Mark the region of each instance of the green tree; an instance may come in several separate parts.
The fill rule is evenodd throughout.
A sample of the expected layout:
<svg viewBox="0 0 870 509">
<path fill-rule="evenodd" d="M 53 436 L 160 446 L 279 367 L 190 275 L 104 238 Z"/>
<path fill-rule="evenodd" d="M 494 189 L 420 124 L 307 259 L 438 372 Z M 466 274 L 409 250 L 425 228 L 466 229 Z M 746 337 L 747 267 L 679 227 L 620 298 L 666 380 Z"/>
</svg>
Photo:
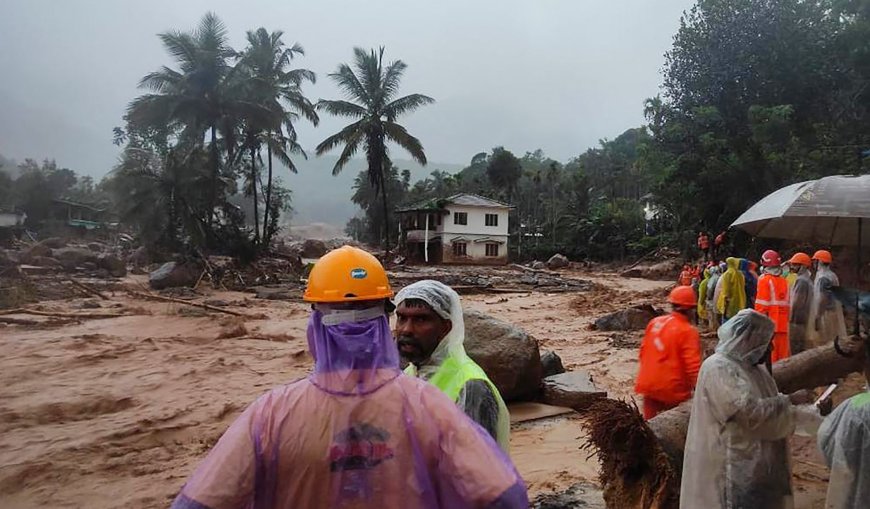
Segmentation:
<svg viewBox="0 0 870 509">
<path fill-rule="evenodd" d="M 229 45 L 227 28 L 214 13 L 207 13 L 193 32 L 169 31 L 158 35 L 168 53 L 175 59 L 178 70 L 164 67 L 143 77 L 139 86 L 153 92 L 136 98 L 128 107 L 128 117 L 131 122 L 142 127 L 169 126 L 183 141 L 198 149 L 203 146 L 206 133 L 210 134 L 210 166 L 211 172 L 209 185 L 208 220 L 210 225 L 214 217 L 221 183 L 221 161 L 218 142 L 218 131 L 227 121 L 227 117 L 231 109 L 231 100 L 227 93 L 227 76 L 231 68 L 229 60 L 237 54 Z"/>
<path fill-rule="evenodd" d="M 293 58 L 304 55 L 304 49 L 297 42 L 288 48 L 282 40 L 283 31 L 268 32 L 264 27 L 247 33 L 248 45 L 239 64 L 245 80 L 245 100 L 254 102 L 257 107 L 249 115 L 246 138 L 252 164 L 251 174 L 255 221 L 257 226 L 256 160 L 255 154 L 264 144 L 267 152 L 268 174 L 264 192 L 263 240 L 267 245 L 270 239 L 269 229 L 269 216 L 272 210 L 273 172 L 273 155 L 285 164 L 292 173 L 297 171 L 290 154 L 295 154 L 308 158 L 296 139 L 295 121 L 301 117 L 306 119 L 316 126 L 320 122 L 314 106 L 303 94 L 302 87 L 305 82 L 315 83 L 315 74 L 308 69 L 290 69 Z"/>
<path fill-rule="evenodd" d="M 412 94 L 396 98 L 401 79 L 407 67 L 400 59 L 386 64 L 383 59 L 384 51 L 382 46 L 379 51 L 372 50 L 368 52 L 360 48 L 354 48 L 354 65 L 340 64 L 336 72 L 329 75 L 350 100 L 320 100 L 316 108 L 337 116 L 356 120 L 319 144 L 315 150 L 319 156 L 340 145 L 344 147 L 333 169 L 333 174 L 338 174 L 362 146 L 366 154 L 368 183 L 381 196 L 384 221 L 389 217 L 387 174 L 392 167 L 388 152 L 387 141 L 392 142 L 403 148 L 422 166 L 428 162 L 421 142 L 396 121 L 399 117 L 435 101 L 430 97 L 420 94 Z M 390 248 L 390 225 L 386 221 L 383 225 L 383 242 L 388 253 Z"/>
<path fill-rule="evenodd" d="M 492 154 L 488 161 L 486 169 L 486 174 L 489 180 L 495 188 L 500 189 L 504 194 L 508 202 L 511 202 L 512 198 L 523 172 L 520 162 L 513 153 L 501 147 L 497 147 L 493 149 Z"/>
</svg>

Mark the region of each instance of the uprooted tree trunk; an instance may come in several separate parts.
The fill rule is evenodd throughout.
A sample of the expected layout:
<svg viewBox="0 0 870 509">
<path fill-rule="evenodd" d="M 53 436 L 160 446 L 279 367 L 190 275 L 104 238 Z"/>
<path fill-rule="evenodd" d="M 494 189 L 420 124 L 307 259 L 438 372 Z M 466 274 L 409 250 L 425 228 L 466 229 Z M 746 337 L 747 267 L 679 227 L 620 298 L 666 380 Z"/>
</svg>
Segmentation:
<svg viewBox="0 0 870 509">
<path fill-rule="evenodd" d="M 601 464 L 600 477 L 608 509 L 676 509 L 679 504 L 679 489 L 683 455 L 688 428 L 691 402 L 687 402 L 676 408 L 662 413 L 646 423 L 635 406 L 620 401 L 604 400 L 594 405 L 586 412 L 584 426 L 589 436 L 585 448 L 598 456 Z M 802 389 L 811 389 L 831 383 L 863 368 L 863 352 L 852 353 L 852 357 L 843 357 L 829 344 L 806 351 L 778 362 L 773 367 L 773 374 L 780 392 L 787 394 Z"/>
</svg>

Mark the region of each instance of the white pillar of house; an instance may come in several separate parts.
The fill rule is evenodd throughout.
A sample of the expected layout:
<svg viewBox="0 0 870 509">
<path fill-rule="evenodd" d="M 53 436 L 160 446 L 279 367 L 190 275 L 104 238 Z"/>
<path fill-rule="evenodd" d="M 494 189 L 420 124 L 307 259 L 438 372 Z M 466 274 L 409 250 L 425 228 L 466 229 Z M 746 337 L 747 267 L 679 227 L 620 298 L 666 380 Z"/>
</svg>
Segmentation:
<svg viewBox="0 0 870 509">
<path fill-rule="evenodd" d="M 428 222 L 428 212 L 424 216 L 425 227 L 424 234 L 424 260 L 427 264 L 429 262 L 428 245 L 428 235 L 429 231 Z"/>
</svg>

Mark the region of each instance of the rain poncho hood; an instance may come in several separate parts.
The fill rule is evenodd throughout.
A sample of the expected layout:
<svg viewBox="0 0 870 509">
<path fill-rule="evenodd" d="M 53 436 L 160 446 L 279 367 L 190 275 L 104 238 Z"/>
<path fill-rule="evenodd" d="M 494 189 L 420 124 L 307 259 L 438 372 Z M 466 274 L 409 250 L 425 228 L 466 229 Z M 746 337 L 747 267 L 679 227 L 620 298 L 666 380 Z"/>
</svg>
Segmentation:
<svg viewBox="0 0 870 509">
<path fill-rule="evenodd" d="M 434 384 L 452 398 L 465 413 L 478 422 L 494 420 L 496 438 L 499 444 L 505 451 L 509 451 L 510 417 L 507 408 L 494 384 L 489 380 L 486 374 L 467 354 L 464 347 L 465 335 L 464 317 L 459 296 L 452 288 L 437 281 L 422 280 L 403 288 L 396 296 L 395 301 L 397 308 L 404 300 L 413 299 L 424 302 L 443 319 L 452 321 L 452 329 L 441 341 L 425 364 L 419 367 L 409 363 L 405 371 L 408 375 L 417 376 Z M 481 404 L 490 396 L 480 391 L 491 393 L 495 398 L 495 405 L 488 409 L 482 409 Z M 465 385 L 472 380 L 482 381 L 486 385 L 474 384 L 469 386 Z M 481 415 L 482 410 L 490 413 L 494 411 L 497 415 Z"/>
<path fill-rule="evenodd" d="M 353 507 L 358 508 L 434 508 L 528 507 L 525 486 L 508 458 L 488 434 L 468 418 L 438 388 L 401 374 L 398 353 L 385 313 L 371 319 L 366 311 L 336 313 L 351 321 L 334 324 L 336 316 L 318 310 L 309 319 L 308 344 L 316 364 L 310 377 L 269 391 L 249 406 L 225 433 L 185 485 L 171 507 L 197 509 L 269 509 Z"/>
<path fill-rule="evenodd" d="M 813 286 L 813 298 L 810 310 L 809 323 L 809 338 L 816 346 L 832 342 L 837 337 L 844 339 L 848 336 L 842 304 L 834 296 L 830 289 L 834 286 L 839 286 L 839 280 L 836 274 L 831 270 L 830 266 L 824 263 L 819 263 Z"/>
<path fill-rule="evenodd" d="M 718 313 L 725 316 L 726 319 L 730 318 L 746 307 L 747 303 L 745 288 L 745 278 L 743 274 L 739 269 L 740 259 L 732 257 L 726 259 L 727 271 L 719 278 L 722 287 L 716 303 Z"/>
<path fill-rule="evenodd" d="M 864 392 L 841 403 L 824 421 L 818 432 L 818 443 L 830 470 L 830 477 L 825 508 L 834 509 L 862 509 L 867 507 L 870 500 L 870 393 Z"/>
<path fill-rule="evenodd" d="M 794 410 L 787 396 L 779 394 L 773 378 L 757 361 L 767 349 L 774 332 L 774 325 L 771 320 L 753 310 L 746 309 L 739 312 L 718 330 L 720 340 L 715 352 L 702 365 L 693 401 L 685 449 L 680 501 L 680 507 L 712 509 L 743 508 L 787 509 L 792 507 L 791 476 L 786 438 L 793 432 L 795 425 Z"/>
</svg>

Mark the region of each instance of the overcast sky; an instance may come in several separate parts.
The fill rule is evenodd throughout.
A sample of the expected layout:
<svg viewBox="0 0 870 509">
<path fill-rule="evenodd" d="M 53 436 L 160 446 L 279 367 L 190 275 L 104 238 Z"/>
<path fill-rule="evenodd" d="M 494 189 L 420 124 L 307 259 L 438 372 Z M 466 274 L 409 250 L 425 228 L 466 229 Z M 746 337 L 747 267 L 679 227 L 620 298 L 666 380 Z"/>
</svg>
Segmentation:
<svg viewBox="0 0 870 509">
<path fill-rule="evenodd" d="M 610 138 L 642 122 L 642 102 L 659 91 L 664 52 L 669 48 L 682 12 L 692 6 L 691 0 L 361 0 L 255 1 L 223 0 L 145 1 L 107 0 L 0 0 L 0 154 L 18 159 L 49 157 L 79 172 L 99 176 L 111 169 L 118 151 L 111 143 L 113 126 L 121 126 L 125 107 L 138 93 L 137 84 L 142 75 L 172 62 L 155 35 L 165 30 L 193 28 L 208 9 L 216 12 L 228 27 L 233 47 L 243 48 L 245 30 L 261 27 L 284 30 L 286 43 L 301 42 L 307 55 L 295 62 L 318 73 L 318 84 L 307 88 L 311 100 L 338 96 L 326 75 L 352 56 L 351 47 L 387 46 L 387 58 L 400 58 L 408 64 L 402 93 L 422 92 L 438 100 L 402 121 L 423 142 L 430 162 L 465 163 L 475 154 L 501 144 L 519 154 L 539 148 L 558 160 L 568 160 L 606 137 Z M 324 119 L 319 129 L 300 127 L 302 145 L 311 148 L 342 125 L 340 120 Z"/>
</svg>

